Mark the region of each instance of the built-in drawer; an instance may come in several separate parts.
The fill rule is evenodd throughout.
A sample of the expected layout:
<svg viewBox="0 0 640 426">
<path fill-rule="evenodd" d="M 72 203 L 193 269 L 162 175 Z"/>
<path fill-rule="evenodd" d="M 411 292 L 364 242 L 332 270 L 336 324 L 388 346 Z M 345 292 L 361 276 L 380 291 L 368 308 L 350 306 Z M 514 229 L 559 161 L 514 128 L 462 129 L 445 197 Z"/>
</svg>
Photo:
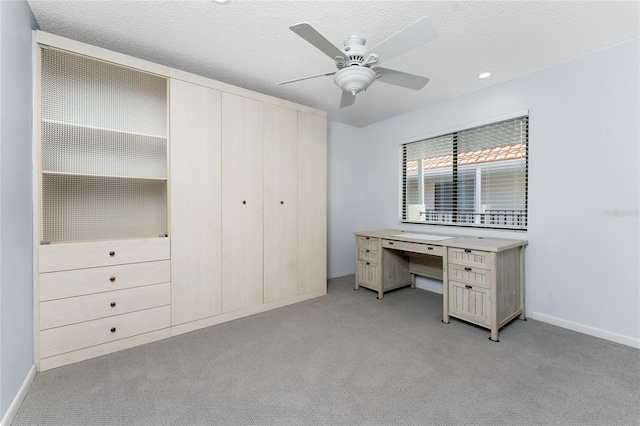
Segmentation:
<svg viewBox="0 0 640 426">
<path fill-rule="evenodd" d="M 118 340 L 170 327 L 170 306 L 155 308 L 94 320 L 46 330 L 40 332 L 40 357 L 44 358 L 88 347 Z"/>
<path fill-rule="evenodd" d="M 367 249 L 371 251 L 379 251 L 380 248 L 379 243 L 380 239 L 371 237 L 357 236 L 357 244 L 358 248 Z"/>
<path fill-rule="evenodd" d="M 448 279 L 459 281 L 459 282 L 489 289 L 491 288 L 492 274 L 491 270 L 452 263 L 449 263 L 448 270 Z"/>
<path fill-rule="evenodd" d="M 450 280 L 448 289 L 449 309 L 450 315 L 490 328 L 491 320 L 491 292 L 485 288 L 465 284 Z"/>
<path fill-rule="evenodd" d="M 170 238 L 153 238 L 150 239 L 111 241 L 41 245 L 39 251 L 39 273 L 107 266 L 121 264 L 155 261 L 170 259 Z"/>
<path fill-rule="evenodd" d="M 382 247 L 385 248 L 401 250 L 405 251 L 412 252 L 427 254 L 439 256 L 443 256 L 444 251 L 442 246 L 438 246 L 429 244 L 416 243 L 383 239 L 382 242 Z"/>
<path fill-rule="evenodd" d="M 127 313 L 162 306 L 169 305 L 171 297 L 169 282 L 147 286 L 69 298 L 53 300 L 40 303 L 40 329 L 43 330 Z"/>
<path fill-rule="evenodd" d="M 479 267 L 485 269 L 492 269 L 491 254 L 490 252 L 450 247 L 448 250 L 448 262 L 474 267 Z"/>
<path fill-rule="evenodd" d="M 147 262 L 104 267 L 45 273 L 39 275 L 39 298 L 41 302 L 51 300 L 85 295 L 103 292 L 169 282 L 170 278 L 170 260 Z"/>
</svg>

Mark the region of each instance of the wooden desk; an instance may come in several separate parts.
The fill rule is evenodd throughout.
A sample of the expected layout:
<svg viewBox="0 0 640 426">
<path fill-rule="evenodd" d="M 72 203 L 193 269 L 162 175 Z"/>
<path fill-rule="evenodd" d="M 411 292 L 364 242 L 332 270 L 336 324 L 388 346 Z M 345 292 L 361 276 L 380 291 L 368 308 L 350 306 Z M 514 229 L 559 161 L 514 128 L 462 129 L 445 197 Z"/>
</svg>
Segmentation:
<svg viewBox="0 0 640 426">
<path fill-rule="evenodd" d="M 524 321 L 524 247 L 529 243 L 525 240 L 504 239 L 425 233 L 387 229 L 371 231 L 355 232 L 356 242 L 356 291 L 362 286 L 378 292 L 378 299 L 383 299 L 384 292 L 404 286 L 415 286 L 415 274 L 443 280 L 443 323 L 449 323 L 450 315 L 492 330 L 490 340 L 498 342 L 498 330 L 518 315 Z M 424 239 L 423 236 L 431 236 L 435 239 Z M 437 237 L 450 237 L 438 241 Z"/>
</svg>

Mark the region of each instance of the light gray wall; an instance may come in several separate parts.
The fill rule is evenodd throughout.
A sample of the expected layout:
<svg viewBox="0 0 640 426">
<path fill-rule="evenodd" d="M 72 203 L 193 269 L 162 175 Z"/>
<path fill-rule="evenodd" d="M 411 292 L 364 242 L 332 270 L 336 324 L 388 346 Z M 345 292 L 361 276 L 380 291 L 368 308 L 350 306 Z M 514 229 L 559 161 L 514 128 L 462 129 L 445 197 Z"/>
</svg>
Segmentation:
<svg viewBox="0 0 640 426">
<path fill-rule="evenodd" d="M 398 224 L 398 145 L 401 141 L 522 110 L 530 109 L 529 232 L 485 231 L 446 227 L 446 232 L 528 239 L 530 243 L 526 250 L 526 313 L 530 317 L 534 312 L 636 339 L 640 338 L 639 207 L 640 76 L 639 41 L 635 40 L 531 74 L 521 78 L 415 111 L 360 129 L 358 157 L 359 161 L 360 191 L 358 220 L 354 228 L 363 229 L 393 228 L 433 231 L 438 227 Z M 342 227 L 349 228 L 354 217 L 343 211 Z M 346 256 L 351 248 L 331 247 L 340 253 L 331 253 L 332 257 Z M 350 145 L 342 155 L 352 155 L 353 149 Z M 338 218 L 330 221 L 337 228 Z M 612 216 L 617 209 L 621 216 Z M 342 161 L 347 167 L 353 162 Z M 345 134 L 331 135 L 340 138 Z"/>
<path fill-rule="evenodd" d="M 360 147 L 358 142 L 361 129 L 336 122 L 328 121 L 328 188 L 327 192 L 328 222 L 328 277 L 333 278 L 354 273 L 355 253 L 355 246 L 353 233 L 357 224 L 359 211 L 360 184 L 361 184 L 358 171 L 360 167 L 358 154 Z"/>
<path fill-rule="evenodd" d="M 36 28 L 36 22 L 26 1 L 0 1 L 0 109 L 1 113 L 0 130 L 0 418 L 4 417 L 34 363 L 33 333 L 32 222 L 32 65 L 31 30 Z"/>
</svg>

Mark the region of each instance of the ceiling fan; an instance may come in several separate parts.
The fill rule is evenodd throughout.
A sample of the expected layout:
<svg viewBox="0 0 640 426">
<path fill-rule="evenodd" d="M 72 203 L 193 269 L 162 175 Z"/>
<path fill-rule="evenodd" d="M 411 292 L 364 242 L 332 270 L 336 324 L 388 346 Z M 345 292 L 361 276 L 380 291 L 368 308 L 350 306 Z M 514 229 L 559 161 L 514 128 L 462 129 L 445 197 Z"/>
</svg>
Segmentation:
<svg viewBox="0 0 640 426">
<path fill-rule="evenodd" d="M 340 109 L 354 104 L 356 95 L 360 92 L 367 89 L 376 79 L 386 83 L 416 90 L 422 89 L 428 82 L 428 78 L 377 66 L 379 64 L 411 50 L 437 37 L 436 30 L 427 18 L 423 17 L 417 21 L 370 49 L 365 47 L 366 39 L 359 35 L 353 35 L 344 40 L 344 48 L 341 50 L 331 43 L 308 23 L 301 23 L 288 27 L 294 32 L 321 51 L 334 60 L 338 71 L 324 73 L 276 83 L 280 85 L 318 77 L 334 75 L 334 81 L 342 90 Z"/>
</svg>

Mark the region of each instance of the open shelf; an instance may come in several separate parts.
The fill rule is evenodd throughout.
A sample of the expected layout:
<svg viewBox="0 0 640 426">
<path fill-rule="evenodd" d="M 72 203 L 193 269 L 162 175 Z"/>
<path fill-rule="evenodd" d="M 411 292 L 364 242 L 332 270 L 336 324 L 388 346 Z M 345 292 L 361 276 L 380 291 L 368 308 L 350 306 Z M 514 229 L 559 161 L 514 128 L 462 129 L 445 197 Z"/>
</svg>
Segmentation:
<svg viewBox="0 0 640 426">
<path fill-rule="evenodd" d="M 98 174 L 82 173 L 64 172 L 52 171 L 42 170 L 43 175 L 52 175 L 69 176 L 93 178 L 104 178 L 127 179 L 146 180 L 163 181 L 167 181 L 167 178 L 162 178 L 139 176 L 128 176 L 114 175 Z"/>
<path fill-rule="evenodd" d="M 96 130 L 113 132 L 131 135 L 141 136 L 145 137 L 154 138 L 161 138 L 166 139 L 166 135 L 158 135 L 142 133 L 124 130 L 109 128 L 95 126 L 76 123 L 47 119 L 42 119 L 43 124 L 50 124 L 64 126 L 68 126 L 78 128 Z"/>
</svg>

